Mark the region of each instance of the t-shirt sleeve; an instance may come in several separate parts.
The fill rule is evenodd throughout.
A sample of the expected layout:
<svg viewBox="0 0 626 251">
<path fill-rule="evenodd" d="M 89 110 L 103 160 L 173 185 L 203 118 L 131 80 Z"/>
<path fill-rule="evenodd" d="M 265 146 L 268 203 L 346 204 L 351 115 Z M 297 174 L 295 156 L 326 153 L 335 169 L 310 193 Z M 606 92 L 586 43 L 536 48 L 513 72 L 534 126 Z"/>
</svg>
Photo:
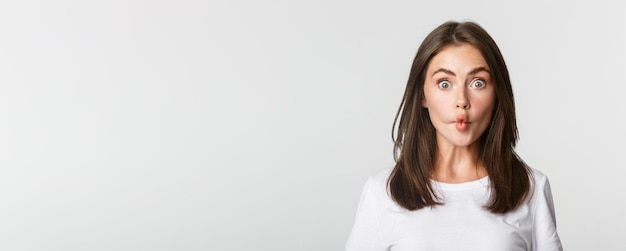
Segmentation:
<svg viewBox="0 0 626 251">
<path fill-rule="evenodd" d="M 381 248 L 380 240 L 378 212 L 376 205 L 376 194 L 372 188 L 374 182 L 372 177 L 370 177 L 365 184 L 363 188 L 353 227 L 347 242 L 346 245 L 346 251 L 384 251 L 385 249 Z"/>
<path fill-rule="evenodd" d="M 557 232 L 555 212 L 554 207 L 550 184 L 548 179 L 545 175 L 541 175 L 541 177 L 536 180 L 535 202 L 534 209 L 535 213 L 534 218 L 534 250 L 539 251 L 561 251 L 563 250 L 560 239 Z"/>
</svg>

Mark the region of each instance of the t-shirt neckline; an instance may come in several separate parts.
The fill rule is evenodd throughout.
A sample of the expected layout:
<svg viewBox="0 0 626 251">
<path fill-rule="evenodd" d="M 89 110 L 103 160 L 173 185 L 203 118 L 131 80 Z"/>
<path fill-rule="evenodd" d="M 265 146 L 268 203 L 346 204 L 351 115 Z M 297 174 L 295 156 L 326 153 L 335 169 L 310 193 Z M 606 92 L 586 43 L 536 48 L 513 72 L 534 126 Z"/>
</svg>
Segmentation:
<svg viewBox="0 0 626 251">
<path fill-rule="evenodd" d="M 431 181 L 434 186 L 439 188 L 443 190 L 465 190 L 485 187 L 489 186 L 489 176 L 485 176 L 485 177 L 472 181 L 460 183 L 446 183 L 438 181 L 431 179 Z"/>
</svg>

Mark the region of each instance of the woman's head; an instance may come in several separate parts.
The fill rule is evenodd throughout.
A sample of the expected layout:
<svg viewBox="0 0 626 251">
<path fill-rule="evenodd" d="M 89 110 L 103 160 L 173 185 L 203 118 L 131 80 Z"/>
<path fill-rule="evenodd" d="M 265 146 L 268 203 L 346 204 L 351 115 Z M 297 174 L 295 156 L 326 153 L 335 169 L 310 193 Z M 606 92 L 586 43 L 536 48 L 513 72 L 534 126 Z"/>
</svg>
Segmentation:
<svg viewBox="0 0 626 251">
<path fill-rule="evenodd" d="M 436 144 L 435 136 L 436 132 L 431 120 L 428 110 L 423 104 L 425 99 L 425 82 L 429 65 L 438 54 L 448 48 L 468 45 L 478 50 L 486 62 L 495 95 L 495 99 L 491 121 L 480 140 L 481 150 L 484 154 L 484 148 L 487 143 L 493 144 L 498 142 L 509 145 L 514 145 L 517 139 L 517 132 L 513 94 L 508 72 L 505 62 L 495 42 L 489 34 L 477 24 L 470 22 L 446 22 L 435 29 L 424 39 L 414 59 L 404 97 L 396 119 L 398 130 L 395 138 L 396 144 L 396 157 L 403 153 L 402 149 L 407 140 L 427 141 L 418 144 L 432 149 Z"/>
</svg>

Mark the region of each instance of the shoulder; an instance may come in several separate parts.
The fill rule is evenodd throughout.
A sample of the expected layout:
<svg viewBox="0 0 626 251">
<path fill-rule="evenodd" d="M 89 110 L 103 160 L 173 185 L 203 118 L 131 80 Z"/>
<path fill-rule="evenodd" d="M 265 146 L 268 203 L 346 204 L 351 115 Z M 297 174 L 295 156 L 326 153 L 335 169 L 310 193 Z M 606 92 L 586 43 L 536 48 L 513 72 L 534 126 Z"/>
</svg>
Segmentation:
<svg viewBox="0 0 626 251">
<path fill-rule="evenodd" d="M 387 206 L 395 207 L 395 203 L 393 202 L 388 192 L 388 180 L 393 170 L 392 166 L 381 170 L 373 174 L 368 177 L 364 187 L 364 193 L 368 195 L 371 199 L 376 201 L 380 207 L 389 207 Z"/>
<path fill-rule="evenodd" d="M 539 170 L 535 169 L 531 167 L 530 170 L 531 179 L 533 187 L 535 191 L 540 190 L 541 190 L 547 186 L 549 186 L 549 182 L 548 177 L 546 174 Z"/>
<path fill-rule="evenodd" d="M 366 188 L 377 195 L 382 196 L 387 194 L 388 181 L 391 174 L 393 170 L 393 168 L 389 167 L 381 170 L 371 175 L 367 178 L 366 184 Z"/>
<path fill-rule="evenodd" d="M 368 182 L 372 182 L 377 184 L 382 183 L 386 185 L 389 178 L 393 170 L 393 167 L 387 167 L 368 177 Z"/>
<path fill-rule="evenodd" d="M 545 179 L 547 178 L 546 174 L 539 170 L 534 168 L 530 167 L 531 174 L 534 176 L 535 180 L 540 180 Z"/>
<path fill-rule="evenodd" d="M 540 204 L 544 204 L 546 203 L 552 206 L 552 194 L 549 179 L 547 175 L 540 171 L 536 169 L 531 168 L 532 181 L 531 184 L 531 189 L 530 193 L 531 197 L 530 203 L 533 205 Z"/>
</svg>

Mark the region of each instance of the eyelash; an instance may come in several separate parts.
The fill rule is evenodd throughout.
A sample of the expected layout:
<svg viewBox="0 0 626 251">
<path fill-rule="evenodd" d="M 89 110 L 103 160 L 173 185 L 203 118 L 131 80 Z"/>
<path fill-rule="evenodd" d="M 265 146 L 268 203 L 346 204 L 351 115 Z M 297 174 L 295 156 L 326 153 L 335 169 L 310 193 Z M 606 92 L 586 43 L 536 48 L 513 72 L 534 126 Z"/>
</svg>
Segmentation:
<svg viewBox="0 0 626 251">
<path fill-rule="evenodd" d="M 470 83 L 470 87 L 474 87 L 475 88 L 480 89 L 484 88 L 487 84 L 487 82 L 483 79 L 475 79 Z M 452 84 L 449 80 L 445 79 L 442 79 L 437 82 L 438 87 L 441 89 L 448 89 L 450 88 Z M 476 83 L 482 83 L 482 86 L 475 86 Z M 447 87 L 443 87 L 442 84 L 444 84 L 447 83 Z"/>
</svg>

